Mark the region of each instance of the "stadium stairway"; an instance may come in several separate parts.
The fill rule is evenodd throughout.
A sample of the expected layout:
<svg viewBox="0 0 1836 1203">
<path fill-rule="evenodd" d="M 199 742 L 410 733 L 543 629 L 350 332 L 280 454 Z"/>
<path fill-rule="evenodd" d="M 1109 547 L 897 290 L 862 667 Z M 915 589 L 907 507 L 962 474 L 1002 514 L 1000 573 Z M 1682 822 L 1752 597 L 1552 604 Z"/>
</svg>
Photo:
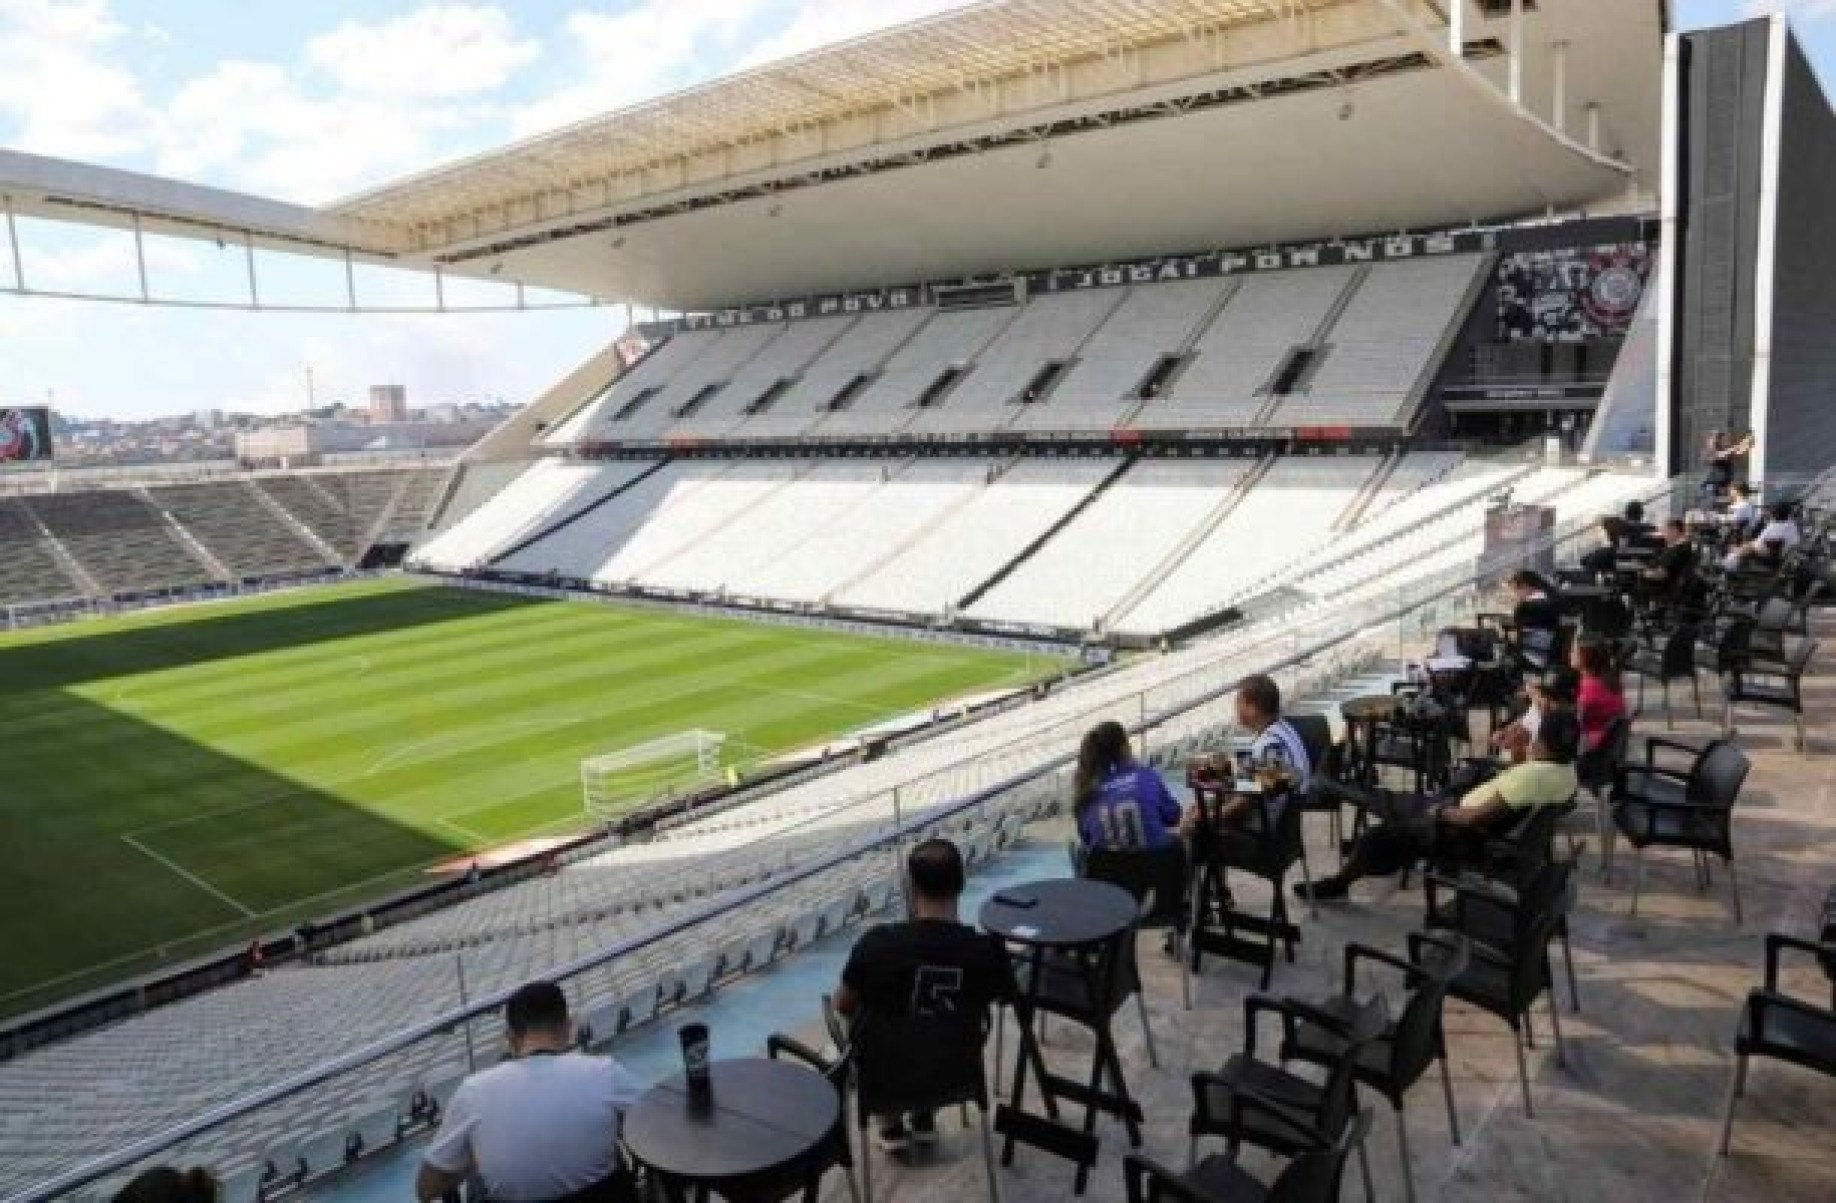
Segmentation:
<svg viewBox="0 0 1836 1203">
<path fill-rule="evenodd" d="M 56 537 L 33 510 L 21 501 L 9 499 L 0 502 L 0 536 L 17 562 L 5 568 L 5 595 L 9 602 L 19 603 L 59 599 L 71 596 L 100 596 L 104 591 L 99 583 Z"/>
<path fill-rule="evenodd" d="M 172 533 L 211 573 L 213 578 L 221 583 L 235 580 L 237 575 L 225 562 L 220 559 L 169 510 L 162 505 L 150 489 L 137 488 L 131 491 L 159 515 Z"/>
<path fill-rule="evenodd" d="M 1048 544 L 1127 474 L 1138 460 L 1135 456 L 1129 455 L 1049 527 L 992 575 L 965 593 L 952 608 L 953 612 L 965 611 L 1010 576 Z"/>
<path fill-rule="evenodd" d="M 829 588 L 818 600 L 821 605 L 833 605 L 837 597 L 869 579 L 921 543 L 976 501 L 977 492 L 967 490 L 963 495 L 931 515 L 919 526 L 877 552 L 859 568 Z M 991 487 L 1017 463 L 1016 458 L 990 463 L 986 483 Z"/>
<path fill-rule="evenodd" d="M 1346 506 L 1344 512 L 1334 521 L 1332 529 L 1336 532 L 1344 532 L 1355 528 L 1371 505 L 1386 488 L 1392 477 L 1405 458 L 1406 452 L 1398 450 L 1387 454 L 1379 468 Z M 1423 487 L 1432 482 L 1423 482 Z"/>
<path fill-rule="evenodd" d="M 1271 455 L 1264 457 L 1229 490 L 1214 509 L 1179 541 L 1148 574 L 1103 615 L 1101 629 L 1108 630 L 1116 618 L 1126 614 L 1155 590 L 1184 563 L 1193 550 L 1208 539 L 1242 503 L 1252 490 L 1266 477 L 1277 459 Z"/>
<path fill-rule="evenodd" d="M 330 563 L 341 564 L 346 563 L 346 558 L 340 550 L 313 528 L 312 524 L 297 516 L 268 490 L 256 481 L 251 481 L 251 490 L 257 502 L 309 543 L 312 547 Z"/>
<path fill-rule="evenodd" d="M 669 466 L 671 461 L 666 459 L 657 461 L 635 475 L 619 481 L 610 491 L 492 554 L 489 562 L 493 564 L 501 563 L 517 553 L 557 533 L 604 506 L 613 502 Z"/>
</svg>

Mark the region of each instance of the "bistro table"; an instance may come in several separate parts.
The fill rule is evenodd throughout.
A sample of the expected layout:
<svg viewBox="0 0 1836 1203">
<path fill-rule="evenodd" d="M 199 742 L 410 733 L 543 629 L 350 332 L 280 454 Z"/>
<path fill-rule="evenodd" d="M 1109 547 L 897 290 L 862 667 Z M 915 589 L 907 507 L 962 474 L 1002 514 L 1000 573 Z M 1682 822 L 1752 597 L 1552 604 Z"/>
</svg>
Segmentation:
<svg viewBox="0 0 1836 1203">
<path fill-rule="evenodd" d="M 825 1143 L 841 1121 L 841 1099 L 826 1078 L 804 1066 L 753 1057 L 711 1063 L 711 1094 L 706 1102 L 691 1101 L 685 1075 L 679 1074 L 653 1087 L 624 1115 L 622 1140 L 632 1159 L 661 1177 L 667 1189 L 717 1192 L 729 1198 L 747 1198 L 747 1186 L 778 1185 L 775 1195 Z"/>
<path fill-rule="evenodd" d="M 1019 1044 L 1009 1101 L 998 1109 L 995 1129 L 1004 1137 L 1003 1164 L 1011 1164 L 1016 1140 L 1077 1163 L 1076 1193 L 1083 1194 L 1099 1148 L 1094 1125 L 1099 1109 L 1122 1117 L 1133 1145 L 1139 1147 L 1142 1110 L 1129 1094 L 1108 1022 L 1113 1007 L 1107 1005 L 1124 939 L 1132 932 L 1139 913 L 1135 898 L 1117 885 L 1085 879 L 1050 879 L 1008 887 L 987 900 L 979 914 L 980 925 L 1018 950 L 1024 970 L 1014 1002 Z M 1046 1068 L 1036 1033 L 1040 994 L 1049 976 L 1077 981 L 1091 1006 L 1079 1019 L 1091 1025 L 1096 1041 L 1088 1083 L 1053 1074 Z M 1046 1117 L 1026 1113 L 1024 1105 L 1028 1068 L 1035 1072 Z M 1058 1100 L 1084 1104 L 1085 1112 L 1081 1131 L 1059 1122 Z"/>
</svg>

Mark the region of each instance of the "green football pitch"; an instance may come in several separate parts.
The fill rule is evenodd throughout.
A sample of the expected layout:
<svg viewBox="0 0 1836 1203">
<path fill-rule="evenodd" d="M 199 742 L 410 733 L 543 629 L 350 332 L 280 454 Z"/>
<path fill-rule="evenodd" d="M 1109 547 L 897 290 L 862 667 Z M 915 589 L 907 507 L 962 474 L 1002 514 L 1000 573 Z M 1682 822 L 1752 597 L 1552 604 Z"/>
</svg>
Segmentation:
<svg viewBox="0 0 1836 1203">
<path fill-rule="evenodd" d="M 584 826 L 581 759 L 699 727 L 726 735 L 728 758 L 795 748 L 963 693 L 1022 682 L 1063 667 L 1050 659 L 580 602 L 556 602 L 382 580 L 0 635 L 0 883 L 0 1013 L 13 1013 L 407 886 L 470 851 Z"/>
</svg>

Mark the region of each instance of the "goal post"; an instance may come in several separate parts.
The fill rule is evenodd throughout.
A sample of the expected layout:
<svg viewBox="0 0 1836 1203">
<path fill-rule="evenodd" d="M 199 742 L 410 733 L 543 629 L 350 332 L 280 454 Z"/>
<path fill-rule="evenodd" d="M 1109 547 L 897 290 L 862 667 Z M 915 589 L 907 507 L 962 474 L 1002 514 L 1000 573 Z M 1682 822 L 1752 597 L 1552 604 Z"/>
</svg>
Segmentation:
<svg viewBox="0 0 1836 1203">
<path fill-rule="evenodd" d="M 721 732 L 693 728 L 583 759 L 580 764 L 583 801 L 587 813 L 601 820 L 615 819 L 649 802 L 683 793 L 722 778 L 722 754 L 728 738 Z"/>
</svg>

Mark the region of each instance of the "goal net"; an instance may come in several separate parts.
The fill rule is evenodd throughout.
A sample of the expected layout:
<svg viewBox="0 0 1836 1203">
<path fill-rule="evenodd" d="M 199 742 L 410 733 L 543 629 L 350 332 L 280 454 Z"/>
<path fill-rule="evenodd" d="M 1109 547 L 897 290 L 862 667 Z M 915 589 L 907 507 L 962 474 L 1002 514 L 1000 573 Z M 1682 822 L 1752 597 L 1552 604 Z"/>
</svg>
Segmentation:
<svg viewBox="0 0 1836 1203">
<path fill-rule="evenodd" d="M 723 771 L 722 751 L 727 741 L 723 733 L 702 729 L 680 732 L 584 759 L 580 766 L 584 805 L 588 813 L 599 819 L 617 818 L 649 802 L 675 796 L 720 779 Z"/>
</svg>

